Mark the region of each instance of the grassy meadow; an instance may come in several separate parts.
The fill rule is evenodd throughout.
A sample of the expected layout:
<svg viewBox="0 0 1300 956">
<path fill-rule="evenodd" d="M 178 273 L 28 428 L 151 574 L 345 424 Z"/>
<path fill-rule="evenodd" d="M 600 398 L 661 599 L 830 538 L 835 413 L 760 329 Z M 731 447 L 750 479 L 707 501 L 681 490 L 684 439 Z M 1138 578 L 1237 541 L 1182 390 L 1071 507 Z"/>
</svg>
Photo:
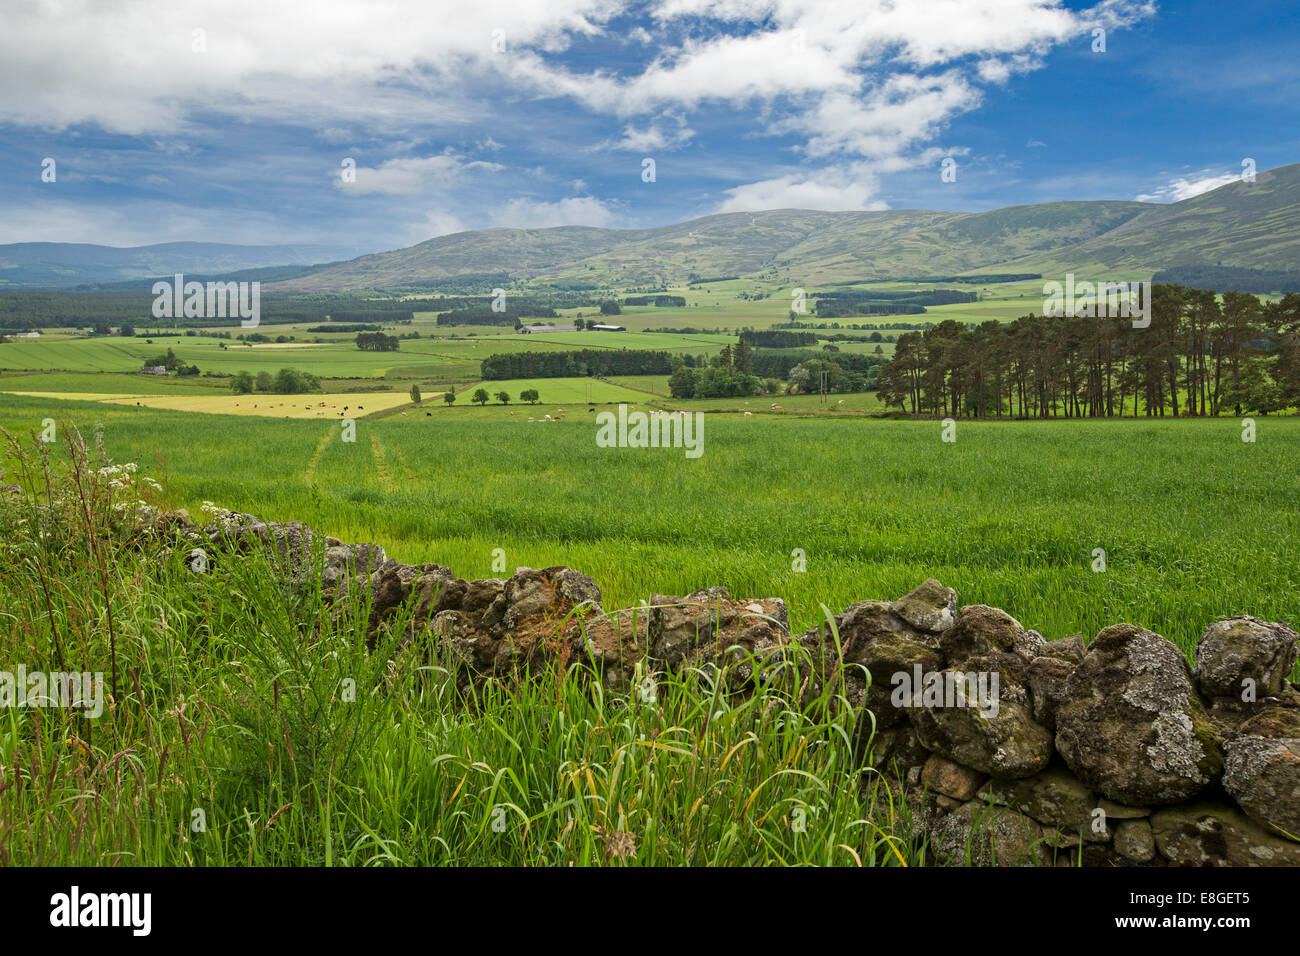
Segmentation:
<svg viewBox="0 0 1300 956">
<path fill-rule="evenodd" d="M 402 561 L 446 563 L 464 577 L 489 577 L 493 549 L 504 548 L 510 566 L 570 565 L 595 575 L 611 607 L 631 605 L 653 593 L 677 593 L 721 583 L 738 595 L 787 597 L 796 627 L 815 625 L 822 602 L 836 611 L 859 599 L 895 597 L 930 575 L 957 589 L 962 602 L 998 605 L 1051 638 L 1093 633 L 1121 619 L 1143 624 L 1190 648 L 1208 621 L 1235 613 L 1300 622 L 1300 572 L 1294 560 L 1300 517 L 1292 492 L 1300 460 L 1300 420 L 1259 419 L 1257 442 L 1244 444 L 1236 421 L 962 422 L 955 444 L 941 442 L 939 423 L 772 413 L 706 415 L 704 456 L 690 461 L 677 449 L 598 449 L 593 412 L 576 403 L 561 422 L 527 422 L 542 406 L 444 407 L 426 399 L 429 413 L 358 421 L 355 443 L 343 443 L 338 423 L 210 415 L 9 395 L 3 399 L 0 426 L 27 433 L 48 417 L 88 430 L 101 423 L 108 452 L 163 481 L 175 505 L 196 509 L 204 500 L 278 520 L 298 519 L 347 541 L 378 541 Z M 796 547 L 808 556 L 805 574 L 790 570 Z M 1106 572 L 1091 571 L 1095 548 L 1106 550 Z"/>
<path fill-rule="evenodd" d="M 960 602 L 998 605 L 1052 640 L 1130 620 L 1164 634 L 1189 653 L 1208 622 L 1237 613 L 1300 624 L 1300 510 L 1293 495 L 1300 462 L 1300 417 L 1259 417 L 1251 444 L 1233 418 L 958 422 L 955 442 L 942 442 L 939 422 L 885 419 L 874 393 L 672 400 L 665 375 L 479 382 L 480 359 L 505 350 L 633 347 L 713 354 L 735 336 L 581 332 L 523 336 L 485 329 L 441 329 L 420 318 L 398 353 L 360 353 L 348 339 L 248 346 L 208 336 L 97 339 L 58 335 L 0 346 L 0 426 L 24 443 L 3 448 L 4 477 L 38 493 L 0 498 L 0 654 L 31 669 L 104 671 L 113 686 L 103 716 L 16 707 L 0 711 L 0 865 L 924 865 L 924 850 L 908 841 L 908 815 L 853 752 L 854 715 L 831 696 L 799 711 L 772 692 L 732 701 L 699 672 L 661 680 L 651 698 L 606 694 L 575 666 L 514 688 L 492 685 L 468 702 L 447 667 L 364 650 L 365 601 L 331 616 L 319 591 L 287 591 L 258 557 L 195 575 L 177 554 L 163 558 L 133 550 L 111 495 L 187 509 L 201 522 L 205 502 L 275 520 L 297 519 L 348 542 L 378 542 L 399 561 L 444 563 L 465 579 L 496 577 L 494 557 L 504 550 L 507 567 L 567 565 L 593 575 L 610 610 L 718 584 L 740 597 L 784 597 L 800 631 L 862 599 L 897 597 L 931 576 L 957 589 Z M 766 326 L 785 319 L 788 301 L 736 299 L 743 284 L 716 283 L 685 293 L 698 308 L 631 310 L 618 320 L 629 328 Z M 595 414 L 617 405 L 702 412 L 704 452 L 597 447 Z M 232 394 L 223 375 L 288 366 L 321 376 L 323 395 Z M 167 346 L 211 375 L 156 378 L 133 371 Z M 998 287 L 998 299 L 958 306 L 962 318 L 1007 317 L 1022 292 Z M 137 466 L 130 489 L 105 490 L 95 441 L 110 460 Z M 478 386 L 511 394 L 511 403 L 471 404 Z M 345 441 L 339 418 L 355 419 L 355 441 Z M 874 351 L 874 343 L 837 343 L 844 351 Z M 539 405 L 518 401 L 525 388 L 539 390 Z M 56 442 L 35 440 L 53 421 Z"/>
</svg>

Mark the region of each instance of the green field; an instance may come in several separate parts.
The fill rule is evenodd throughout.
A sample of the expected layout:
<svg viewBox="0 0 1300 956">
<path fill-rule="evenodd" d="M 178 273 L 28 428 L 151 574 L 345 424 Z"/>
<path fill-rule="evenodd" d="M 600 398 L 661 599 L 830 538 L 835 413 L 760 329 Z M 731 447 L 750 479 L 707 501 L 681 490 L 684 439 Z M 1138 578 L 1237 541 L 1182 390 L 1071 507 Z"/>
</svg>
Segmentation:
<svg viewBox="0 0 1300 956">
<path fill-rule="evenodd" d="M 613 376 L 608 379 L 609 382 L 639 391 L 662 397 L 666 397 L 670 395 L 668 381 L 670 377 L 666 375 L 656 376 Z"/>
<path fill-rule="evenodd" d="M 135 372 L 150 358 L 171 349 L 184 364 L 195 364 L 203 371 L 230 374 L 246 370 L 254 373 L 289 366 L 306 369 L 321 377 L 383 377 L 387 375 L 418 377 L 422 370 L 449 365 L 471 367 L 492 354 L 504 353 L 590 349 L 633 349 L 714 354 L 735 338 L 729 335 L 685 336 L 663 334 L 579 332 L 523 335 L 496 331 L 460 339 L 426 338 L 402 340 L 398 352 L 370 352 L 357 349 L 351 338 L 315 343 L 299 335 L 297 342 L 252 344 L 203 336 L 154 337 L 151 345 L 142 337 L 60 337 L 53 341 L 13 341 L 0 346 L 0 370 L 21 371 Z M 295 335 L 294 326 L 269 326 L 259 331 L 272 336 Z"/>
<path fill-rule="evenodd" d="M 336 427 L 317 422 L 222 417 L 6 396 L 0 421 L 10 431 L 39 428 L 42 418 L 68 416 L 86 430 L 101 422 L 109 452 L 151 470 L 164 459 L 176 504 L 195 507 L 205 499 L 279 520 L 297 518 L 345 540 L 377 540 L 406 562 L 438 561 L 468 578 L 490 576 L 492 549 L 505 548 L 511 566 L 569 565 L 593 572 L 612 606 L 627 606 L 652 593 L 683 593 L 715 583 L 739 595 L 788 597 L 796 626 L 811 626 L 822 602 L 837 611 L 859 599 L 895 597 L 930 575 L 957 589 L 963 602 L 998 605 L 1051 638 L 1096 631 L 1121 619 L 1143 624 L 1190 648 L 1209 620 L 1245 612 L 1271 620 L 1300 621 L 1300 571 L 1293 558 L 1300 519 L 1293 478 L 1300 464 L 1300 420 L 1260 419 L 1258 442 L 1243 444 L 1236 421 L 1126 421 L 961 423 L 956 444 L 941 443 L 938 423 L 859 419 L 708 416 L 703 458 L 688 461 L 679 451 L 597 448 L 590 414 L 579 405 L 538 432 L 524 407 L 429 409 L 432 415 L 360 422 L 356 444 L 340 443 Z M 790 554 L 797 547 L 807 552 L 807 573 L 792 573 Z M 1107 551 L 1107 572 L 1090 571 L 1093 548 Z"/>
<path fill-rule="evenodd" d="M 646 394 L 595 378 L 536 378 L 481 381 L 458 397 L 458 402 L 468 402 L 473 391 L 480 387 L 486 390 L 495 404 L 497 392 L 506 391 L 511 397 L 511 402 L 523 405 L 519 398 L 521 391 L 534 388 L 539 394 L 538 403 L 549 406 L 590 403 L 603 404 L 624 402 L 629 403 L 644 402 L 647 398 Z M 437 402 L 427 402 L 431 406 Z"/>
<path fill-rule="evenodd" d="M 956 442 L 943 442 L 940 422 L 885 418 L 875 392 L 673 400 L 666 375 L 482 381 L 480 360 L 497 352 L 627 347 L 715 355 L 735 335 L 628 332 L 519 335 L 494 329 L 441 329 L 425 318 L 389 332 L 422 331 L 395 353 L 359 352 L 347 335 L 304 344 L 305 329 L 271 328 L 300 342 L 251 347 L 210 336 L 97 338 L 57 335 L 0 345 L 0 425 L 59 462 L 67 448 L 33 440 L 53 419 L 58 437 L 101 435 L 106 454 L 159 484 L 149 497 L 201 519 L 204 502 L 277 520 L 297 520 L 349 542 L 377 542 L 400 562 L 445 564 L 465 579 L 498 577 L 516 567 L 571 566 L 594 576 L 608 610 L 719 584 L 738 597 L 784 597 L 797 631 L 864 599 L 897 597 L 931 576 L 956 589 L 960 602 L 1000 606 L 1051 640 L 1129 620 L 1169 637 L 1189 655 L 1208 622 L 1236 614 L 1300 623 L 1299 509 L 1293 492 L 1300 463 L 1300 417 L 1258 417 L 1256 442 L 1244 443 L 1237 418 L 958 422 Z M 256 557 L 197 578 L 180 563 L 125 546 L 107 556 L 86 545 L 78 486 L 54 484 L 48 492 L 65 519 L 29 518 L 25 496 L 0 497 L 0 650 L 51 669 L 59 646 L 81 667 L 132 675 L 115 690 L 112 715 L 91 725 L 75 715 L 42 722 L 12 709 L 0 721 L 0 767 L 41 768 L 40 786 L 0 787 L 0 864 L 305 865 L 451 864 L 610 865 L 925 865 L 925 851 L 908 841 L 907 808 L 878 800 L 851 745 L 855 715 L 827 700 L 796 710 L 773 689 L 746 700 L 722 699 L 698 673 L 663 679 L 654 706 L 593 690 L 576 668 L 539 674 L 523 687 L 490 689 L 469 707 L 453 674 L 439 664 L 394 677 L 387 646 L 365 651 L 365 607 L 329 614 L 318 591 L 292 597 Z M 688 459 L 681 449 L 599 448 L 596 415 L 616 405 L 703 413 L 703 456 Z M 785 320 L 786 301 L 736 299 L 742 282 L 686 292 L 699 309 L 637 311 L 618 320 L 629 327 L 759 328 Z M 297 367 L 322 377 L 323 395 L 233 394 L 224 375 Z M 903 319 L 1011 318 L 1023 292 L 1000 288 L 998 296 Z M 168 346 L 210 375 L 151 377 L 134 370 Z M 5 476 L 47 495 L 42 480 L 24 479 L 8 449 Z M 343 680 L 366 689 L 360 705 L 339 704 Z M 817 821 L 807 835 L 787 825 L 796 810 Z M 840 351 L 874 354 L 876 342 L 837 342 Z M 477 387 L 512 401 L 472 404 Z M 194 809 L 205 811 L 206 836 L 191 830 Z M 342 419 L 355 419 L 355 441 L 345 441 Z M 537 406 L 518 399 L 530 387 L 540 392 Z"/>
</svg>

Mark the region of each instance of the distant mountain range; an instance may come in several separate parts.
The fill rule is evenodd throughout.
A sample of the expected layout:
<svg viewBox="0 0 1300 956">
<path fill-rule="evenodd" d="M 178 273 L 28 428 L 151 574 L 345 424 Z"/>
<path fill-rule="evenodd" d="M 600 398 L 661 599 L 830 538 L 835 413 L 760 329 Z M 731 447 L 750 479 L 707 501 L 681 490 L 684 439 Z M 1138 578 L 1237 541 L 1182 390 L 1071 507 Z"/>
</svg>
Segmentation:
<svg viewBox="0 0 1300 956">
<path fill-rule="evenodd" d="M 222 275 L 242 270 L 280 266 L 309 265 L 353 258 L 359 250 L 353 247 L 317 244 L 252 246 L 197 242 L 179 242 L 133 247 L 115 247 L 91 244 L 34 242 L 0 245 L 0 288 L 70 288 L 82 285 L 94 286 L 119 283 L 128 280 L 171 275 L 180 272 Z"/>
<path fill-rule="evenodd" d="M 520 280 L 575 282 L 617 287 L 681 284 L 694 277 L 744 276 L 811 286 L 864 280 L 975 273 L 1085 273 L 1117 279 L 1148 278 L 1158 270 L 1174 266 L 1197 265 L 1293 270 L 1300 268 L 1300 163 L 1257 174 L 1255 183 L 1236 182 L 1179 203 L 1159 204 L 1128 201 L 1068 201 L 1010 207 L 977 214 L 927 211 L 834 212 L 787 210 L 715 215 L 655 229 L 625 230 L 573 227 L 480 230 L 438 237 L 408 248 L 330 265 L 273 285 L 274 289 L 322 292 L 360 292 L 415 288 L 464 274 L 506 274 Z"/>
<path fill-rule="evenodd" d="M 927 211 L 831 212 L 788 210 L 713 215 L 659 228 L 626 230 L 570 226 L 540 229 L 488 229 L 441 236 L 404 249 L 352 258 L 356 251 L 328 245 L 242 246 L 201 243 L 174 243 L 125 249 L 91 245 L 40 243 L 0 245 L 0 287 L 107 285 L 183 271 L 212 278 L 242 271 L 240 278 L 261 278 L 268 291 L 371 293 L 432 289 L 459 276 L 507 276 L 513 280 L 595 287 L 680 285 L 694 280 L 734 276 L 812 287 L 860 281 L 940 275 L 1011 273 L 1076 274 L 1116 280 L 1149 278 L 1162 269 L 1189 266 L 1300 270 L 1300 163 L 1258 173 L 1254 183 L 1236 182 L 1172 205 L 1125 201 L 1067 201 L 1009 207 L 981 213 Z"/>
</svg>

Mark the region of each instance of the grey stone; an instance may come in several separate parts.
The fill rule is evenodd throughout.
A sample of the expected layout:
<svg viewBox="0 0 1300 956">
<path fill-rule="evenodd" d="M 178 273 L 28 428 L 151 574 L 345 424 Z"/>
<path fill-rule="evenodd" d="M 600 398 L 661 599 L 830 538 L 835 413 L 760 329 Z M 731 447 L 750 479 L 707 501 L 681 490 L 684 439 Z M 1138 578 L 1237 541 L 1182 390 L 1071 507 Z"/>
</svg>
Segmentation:
<svg viewBox="0 0 1300 956">
<path fill-rule="evenodd" d="M 1050 861 L 1050 853 L 1044 839 L 1044 828 L 1035 821 L 1004 807 L 991 807 L 972 800 L 943 817 L 933 826 L 931 847 L 939 861 L 947 865 L 1004 866 L 1025 866 L 1044 865 Z"/>
<path fill-rule="evenodd" d="M 1160 810 L 1152 814 L 1150 820 L 1159 853 L 1175 865 L 1194 866 L 1300 866 L 1300 845 L 1268 833 L 1239 810 L 1225 803 L 1204 801 Z"/>
<path fill-rule="evenodd" d="M 1300 841 L 1300 711 L 1276 706 L 1260 713 L 1245 722 L 1224 747 L 1224 788 L 1253 820 L 1271 832 L 1282 832 Z"/>
<path fill-rule="evenodd" d="M 922 770 L 921 783 L 933 791 L 963 803 L 973 798 L 987 779 L 986 775 L 975 771 L 937 755 L 932 755 L 926 762 Z"/>
<path fill-rule="evenodd" d="M 999 652 L 1016 654 L 1027 662 L 1039 654 L 1039 650 L 1045 643 L 1037 632 L 1026 630 L 1018 621 L 1002 610 L 984 605 L 971 605 L 961 608 L 954 625 L 940 635 L 940 645 L 948 666 L 959 666 L 969 659 Z"/>
<path fill-rule="evenodd" d="M 992 674 L 998 676 L 998 696 L 995 709 L 981 707 L 967 696 L 955 706 L 927 704 L 925 696 L 920 696 L 921 706 L 909 709 L 909 716 L 921 742 L 928 749 L 958 763 L 998 778 L 1029 777 L 1045 768 L 1052 755 L 1052 733 L 1033 719 L 1032 708 L 1024 683 L 1023 663 L 1011 653 L 966 659 L 963 669 L 948 669 L 937 673 L 935 679 L 946 681 L 951 674 L 953 686 L 959 686 L 972 675 L 986 674 L 991 689 Z"/>
<path fill-rule="evenodd" d="M 1208 698 L 1225 697 L 1243 700 L 1243 694 L 1249 690 L 1251 699 L 1278 696 L 1296 662 L 1300 647 L 1297 632 L 1286 624 L 1268 623 L 1254 617 L 1240 616 L 1215 622 L 1209 625 L 1198 642 L 1195 654 L 1195 677 L 1199 691 Z"/>
<path fill-rule="evenodd" d="M 1140 863 L 1150 862 L 1156 855 L 1156 845 L 1153 829 L 1146 819 L 1121 820 L 1115 829 L 1114 846 L 1116 851 L 1127 859 Z"/>
<path fill-rule="evenodd" d="M 1219 779 L 1223 763 L 1214 729 L 1192 684 L 1191 673 L 1181 652 L 1164 638 L 1136 625 L 1120 624 L 1102 630 L 1066 683 L 1064 700 L 1057 712 L 1056 748 L 1072 771 L 1084 782 L 1109 799 L 1129 805 L 1170 804 L 1194 797 Z"/>
<path fill-rule="evenodd" d="M 920 631 L 937 634 L 950 628 L 955 622 L 957 609 L 956 592 L 932 578 L 928 578 L 915 589 L 892 603 L 891 608 L 896 615 Z"/>
</svg>

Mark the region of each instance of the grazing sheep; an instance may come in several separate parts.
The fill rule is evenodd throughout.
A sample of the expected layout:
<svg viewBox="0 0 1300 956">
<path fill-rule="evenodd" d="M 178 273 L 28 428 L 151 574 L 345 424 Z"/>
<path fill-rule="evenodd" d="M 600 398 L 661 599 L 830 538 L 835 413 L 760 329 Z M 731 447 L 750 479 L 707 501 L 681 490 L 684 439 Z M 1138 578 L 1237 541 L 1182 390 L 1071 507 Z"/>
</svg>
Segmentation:
<svg viewBox="0 0 1300 956">
<path fill-rule="evenodd" d="M 752 417 L 753 413 L 745 410 L 744 415 L 746 417 Z"/>
</svg>

